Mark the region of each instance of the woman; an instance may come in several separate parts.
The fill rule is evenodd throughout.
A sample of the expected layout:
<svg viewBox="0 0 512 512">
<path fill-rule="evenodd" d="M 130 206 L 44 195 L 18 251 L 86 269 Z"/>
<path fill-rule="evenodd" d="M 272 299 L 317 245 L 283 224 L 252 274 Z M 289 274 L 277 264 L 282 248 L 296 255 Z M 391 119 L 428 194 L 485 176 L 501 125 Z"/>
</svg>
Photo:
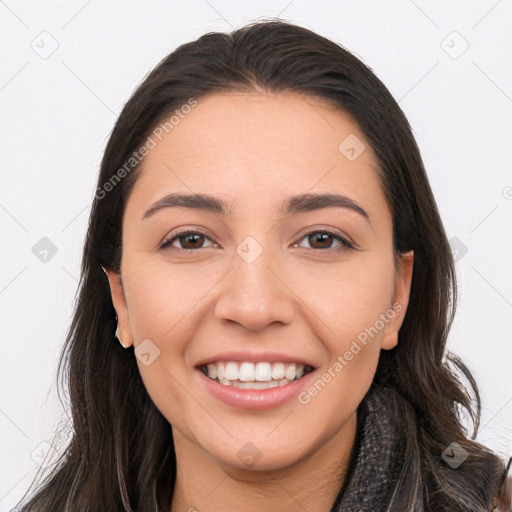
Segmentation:
<svg viewBox="0 0 512 512">
<path fill-rule="evenodd" d="M 455 270 L 450 248 L 415 140 L 405 116 L 384 85 L 365 65 L 340 46 L 304 28 L 277 20 L 252 24 L 230 34 L 210 33 L 173 51 L 146 77 L 126 104 L 109 139 L 103 159 L 84 250 L 79 300 L 62 359 L 68 373 L 74 433 L 56 468 L 21 511 L 293 511 L 488 511 L 507 506 L 505 461 L 475 440 L 480 418 L 480 396 L 469 368 L 445 348 L 456 302 Z M 460 409 L 467 409 L 475 426 L 472 439 L 467 439 Z M 476 397 L 476 410 L 455 369 L 465 375 Z"/>
</svg>

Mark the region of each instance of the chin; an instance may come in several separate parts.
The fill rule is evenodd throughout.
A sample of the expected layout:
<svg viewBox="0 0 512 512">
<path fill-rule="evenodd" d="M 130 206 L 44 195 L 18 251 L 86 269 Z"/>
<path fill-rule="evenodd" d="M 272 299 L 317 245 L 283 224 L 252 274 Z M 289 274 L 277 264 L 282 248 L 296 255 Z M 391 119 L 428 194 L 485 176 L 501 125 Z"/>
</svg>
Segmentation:
<svg viewBox="0 0 512 512">
<path fill-rule="evenodd" d="M 218 460 L 220 465 L 231 468 L 235 468 L 242 473 L 246 471 L 250 474 L 252 472 L 258 473 L 268 471 L 282 470 L 294 465 L 307 456 L 308 452 L 315 450 L 312 445 L 309 451 L 302 442 L 298 445 L 297 440 L 291 442 L 286 446 L 276 438 L 272 442 L 263 440 L 235 442 L 231 439 L 228 445 L 223 446 L 215 443 L 211 446 L 203 446 L 204 450 L 210 453 L 212 457 Z M 276 448 L 276 444 L 279 444 L 279 448 Z M 300 445 L 300 450 L 296 447 Z"/>
</svg>

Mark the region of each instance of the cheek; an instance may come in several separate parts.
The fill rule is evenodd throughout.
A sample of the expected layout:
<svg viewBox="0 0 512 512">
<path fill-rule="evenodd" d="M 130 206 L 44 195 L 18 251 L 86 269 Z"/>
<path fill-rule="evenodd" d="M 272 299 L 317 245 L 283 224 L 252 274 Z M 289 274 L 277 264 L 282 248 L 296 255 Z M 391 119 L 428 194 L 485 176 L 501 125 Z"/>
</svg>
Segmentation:
<svg viewBox="0 0 512 512">
<path fill-rule="evenodd" d="M 318 379 L 304 395 L 304 400 L 314 402 L 316 414 L 327 424 L 339 424 L 347 410 L 354 410 L 371 384 L 378 362 L 381 349 L 381 342 L 387 322 L 394 317 L 394 311 L 390 311 L 394 271 L 392 258 L 388 259 L 384 256 L 380 259 L 368 257 L 365 262 L 361 259 L 346 265 L 341 273 L 338 269 L 323 276 L 311 274 L 308 279 L 317 284 L 303 291 L 309 298 L 308 305 L 315 314 L 308 317 L 308 322 L 315 327 L 316 335 L 322 342 L 328 354 L 328 358 L 318 375 Z M 334 407 L 325 405 L 334 403 Z"/>
<path fill-rule="evenodd" d="M 179 265 L 174 265 L 148 258 L 131 263 L 129 275 L 133 278 L 126 281 L 126 288 L 127 292 L 126 296 L 132 330 L 136 344 L 146 338 L 150 338 L 167 350 L 179 350 L 179 342 L 185 332 L 189 332 L 192 327 L 197 324 L 197 318 L 201 311 L 202 300 L 212 285 L 212 275 L 208 280 L 206 272 L 195 271 L 190 267 L 186 269 Z"/>
<path fill-rule="evenodd" d="M 126 265 L 126 296 L 135 349 L 144 342 L 150 347 L 151 361 L 149 365 L 144 364 L 140 351 L 136 361 L 146 390 L 154 403 L 171 424 L 180 426 L 186 431 L 186 425 L 182 425 L 183 417 L 187 417 L 192 403 L 182 384 L 190 378 L 184 365 L 186 349 L 198 324 L 198 315 L 203 315 L 201 299 L 211 286 L 207 282 L 195 287 L 190 285 L 190 276 L 182 270 L 169 271 L 169 266 L 147 260 L 132 261 L 130 266 Z M 148 338 L 153 345 L 147 344 Z"/>
<path fill-rule="evenodd" d="M 394 270 L 392 256 L 373 254 L 368 253 L 359 255 L 338 265 L 333 265 L 330 269 L 312 267 L 307 273 L 307 279 L 302 281 L 296 281 L 295 289 L 301 298 L 327 327 L 330 339 L 346 342 L 348 337 L 356 336 L 363 330 L 372 326 L 379 320 L 380 314 L 384 314 L 391 304 L 392 300 L 394 281 Z"/>
</svg>

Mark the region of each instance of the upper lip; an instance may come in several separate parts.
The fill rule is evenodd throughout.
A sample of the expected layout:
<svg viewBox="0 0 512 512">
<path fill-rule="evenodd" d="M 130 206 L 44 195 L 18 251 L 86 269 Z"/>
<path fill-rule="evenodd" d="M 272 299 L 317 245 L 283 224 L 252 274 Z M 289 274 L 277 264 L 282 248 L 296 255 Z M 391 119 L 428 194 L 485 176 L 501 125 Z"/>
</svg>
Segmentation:
<svg viewBox="0 0 512 512">
<path fill-rule="evenodd" d="M 315 366 L 311 362 L 300 356 L 274 352 L 266 352 L 260 353 L 250 352 L 230 351 L 220 353 L 204 358 L 197 362 L 195 366 L 198 367 L 211 363 L 222 361 L 228 362 L 232 361 L 237 362 L 267 362 L 271 363 L 273 362 L 296 363 L 302 364 L 306 366 L 311 366 L 314 370 Z"/>
</svg>

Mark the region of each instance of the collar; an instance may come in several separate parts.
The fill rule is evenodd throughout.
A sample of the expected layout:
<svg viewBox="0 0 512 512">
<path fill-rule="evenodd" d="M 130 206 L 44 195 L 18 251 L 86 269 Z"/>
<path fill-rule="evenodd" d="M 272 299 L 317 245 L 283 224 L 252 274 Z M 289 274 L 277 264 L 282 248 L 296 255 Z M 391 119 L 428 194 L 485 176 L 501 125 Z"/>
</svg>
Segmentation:
<svg viewBox="0 0 512 512">
<path fill-rule="evenodd" d="M 330 512 L 377 512 L 386 511 L 401 468 L 404 457 L 405 444 L 400 426 L 393 417 L 389 407 L 391 389 L 382 387 L 373 382 L 367 393 L 361 402 L 357 410 L 358 433 L 356 439 L 356 445 L 348 474 Z M 423 504 L 418 501 L 410 512 L 424 512 Z"/>
</svg>

